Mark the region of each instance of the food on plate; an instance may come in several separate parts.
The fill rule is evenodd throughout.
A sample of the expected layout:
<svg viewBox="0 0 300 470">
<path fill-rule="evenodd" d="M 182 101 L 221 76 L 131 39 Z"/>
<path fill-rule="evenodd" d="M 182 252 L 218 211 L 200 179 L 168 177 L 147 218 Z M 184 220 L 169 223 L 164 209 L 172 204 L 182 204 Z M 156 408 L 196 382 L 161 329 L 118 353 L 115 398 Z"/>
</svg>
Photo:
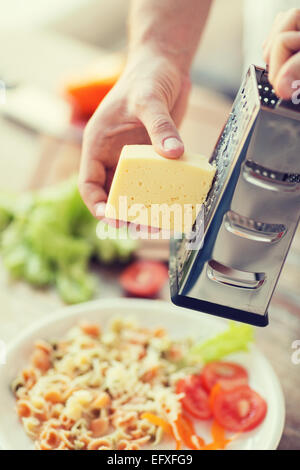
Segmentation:
<svg viewBox="0 0 300 470">
<path fill-rule="evenodd" d="M 211 419 L 212 415 L 209 402 L 209 395 L 202 385 L 200 375 L 194 374 L 186 377 L 178 381 L 176 386 L 176 390 L 178 394 L 183 394 L 182 403 L 183 408 L 189 413 L 196 418 L 203 420 Z"/>
<path fill-rule="evenodd" d="M 248 374 L 245 368 L 240 365 L 234 363 L 217 361 L 206 364 L 202 371 L 202 384 L 206 391 L 210 392 L 217 383 L 221 385 L 223 389 L 224 388 L 232 388 L 237 385 L 247 384 L 248 380 Z"/>
<path fill-rule="evenodd" d="M 125 291 L 131 295 L 138 297 L 144 297 L 146 298 L 153 297 L 158 294 L 168 279 L 168 269 L 164 263 L 158 261 L 140 260 L 134 262 L 124 269 L 120 277 L 120 282 Z"/>
<path fill-rule="evenodd" d="M 54 449 L 121 450 L 133 450 L 151 446 L 155 447 L 165 439 L 171 441 L 176 449 L 187 448 L 196 450 L 205 449 L 224 449 L 235 437 L 227 431 L 242 432 L 253 429 L 261 423 L 265 416 L 267 408 L 266 402 L 246 384 L 223 389 L 222 383 L 215 383 L 209 393 L 203 386 L 203 362 L 189 353 L 194 342 L 190 339 L 172 340 L 164 329 L 140 327 L 134 320 L 126 318 L 114 318 L 108 328 L 104 330 L 98 324 L 82 322 L 70 329 L 62 338 L 49 341 L 37 341 L 29 364 L 11 384 L 16 398 L 16 408 L 26 432 L 33 440 L 37 449 L 48 450 Z M 211 439 L 204 439 L 199 429 L 202 422 L 208 423 L 211 419 Z"/>
<path fill-rule="evenodd" d="M 222 390 L 222 385 L 213 400 L 212 407 L 214 416 L 218 423 L 226 429 L 231 431 L 242 432 L 249 431 L 257 427 L 262 422 L 266 415 L 267 411 L 267 405 L 265 400 L 257 393 L 245 384 L 226 390 Z"/>
<path fill-rule="evenodd" d="M 75 120 L 85 120 L 89 119 L 105 96 L 115 84 L 120 76 L 124 67 L 124 59 L 121 55 L 115 54 L 100 57 L 97 62 L 74 76 L 69 78 L 64 87 L 64 94 L 71 104 L 73 108 L 73 115 Z"/>
<path fill-rule="evenodd" d="M 205 200 L 212 183 L 215 173 L 215 169 L 204 156 L 186 154 L 178 160 L 164 158 L 157 153 L 151 145 L 128 145 L 123 147 L 114 177 L 106 206 L 106 217 L 181 233 L 189 232 L 201 205 Z"/>
<path fill-rule="evenodd" d="M 55 285 L 63 300 L 68 303 L 76 303 L 88 300 L 92 297 L 94 290 L 94 280 L 88 269 L 89 260 L 94 257 L 103 263 L 109 263 L 115 261 L 128 261 L 136 246 L 136 242 L 130 238 L 126 226 L 120 229 L 108 228 L 108 237 L 102 240 L 97 237 L 96 230 L 98 222 L 89 212 L 82 200 L 78 191 L 75 177 L 63 183 L 32 193 L 27 193 L 20 195 L 1 193 L 0 198 L 0 250 L 4 265 L 12 277 L 18 279 L 23 279 L 31 284 L 39 287 L 51 285 Z"/>
<path fill-rule="evenodd" d="M 190 353 L 201 358 L 204 363 L 215 361 L 217 361 L 232 353 L 240 351 L 247 351 L 250 343 L 253 342 L 253 328 L 247 324 L 238 324 L 234 322 L 229 322 L 229 328 L 223 332 L 208 340 L 202 343 L 199 343 L 193 346 Z"/>
</svg>

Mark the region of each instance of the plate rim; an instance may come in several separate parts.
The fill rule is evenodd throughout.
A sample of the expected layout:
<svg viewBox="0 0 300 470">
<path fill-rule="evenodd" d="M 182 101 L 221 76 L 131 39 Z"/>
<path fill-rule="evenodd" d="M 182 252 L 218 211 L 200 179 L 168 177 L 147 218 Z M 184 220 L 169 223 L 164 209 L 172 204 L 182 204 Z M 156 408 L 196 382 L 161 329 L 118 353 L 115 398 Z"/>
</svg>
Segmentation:
<svg viewBox="0 0 300 470">
<path fill-rule="evenodd" d="M 36 331 L 42 328 L 46 328 L 48 324 L 53 324 L 57 320 L 63 320 L 63 318 L 69 318 L 77 314 L 84 313 L 97 309 L 114 308 L 123 308 L 132 304 L 149 307 L 157 309 L 168 309 L 178 313 L 182 311 L 191 318 L 198 316 L 202 312 L 196 312 L 182 307 L 178 307 L 171 303 L 164 300 L 132 298 L 123 298 L 113 298 L 97 299 L 79 304 L 60 307 L 28 326 L 12 340 L 8 341 L 6 349 L 6 363 L 8 363 L 10 354 L 24 342 L 28 336 L 32 335 Z M 259 356 L 272 379 L 276 389 L 275 391 L 278 398 L 277 415 L 277 425 L 269 439 L 269 446 L 266 450 L 276 450 L 281 439 L 283 433 L 286 415 L 284 394 L 279 380 L 268 358 L 262 353 L 255 343 L 252 347 L 253 353 Z M 0 426 L 0 449 L 15 450 L 16 448 L 10 445 L 6 440 L 3 431 Z M 226 325 L 228 321 L 219 317 L 215 317 L 211 320 L 217 323 Z M 3 372 L 0 366 L 0 380 Z"/>
</svg>

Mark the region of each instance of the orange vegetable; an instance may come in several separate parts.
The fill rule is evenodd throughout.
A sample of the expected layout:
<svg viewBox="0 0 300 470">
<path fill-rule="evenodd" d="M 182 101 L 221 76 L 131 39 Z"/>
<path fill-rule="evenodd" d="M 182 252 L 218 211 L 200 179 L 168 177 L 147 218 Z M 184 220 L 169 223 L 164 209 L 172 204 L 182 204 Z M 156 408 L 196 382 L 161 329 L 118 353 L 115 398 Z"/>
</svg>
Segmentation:
<svg viewBox="0 0 300 470">
<path fill-rule="evenodd" d="M 145 382 L 151 382 L 157 375 L 158 370 L 158 366 L 153 366 L 152 368 L 145 372 L 141 378 L 142 381 Z"/>
<path fill-rule="evenodd" d="M 72 103 L 74 118 L 88 119 L 94 112 L 107 93 L 110 91 L 117 81 L 123 69 L 124 65 L 123 58 L 118 55 L 111 55 L 100 59 L 97 63 L 85 71 L 70 79 L 69 83 L 66 84 L 64 88 L 64 93 L 67 99 Z"/>
<path fill-rule="evenodd" d="M 213 441 L 209 444 L 202 447 L 200 448 L 203 450 L 216 450 L 225 449 L 226 445 L 230 443 L 232 439 L 226 439 L 225 434 L 225 429 L 221 426 L 215 421 L 213 421 L 212 425 L 212 429 L 211 429 Z"/>
<path fill-rule="evenodd" d="M 147 412 L 146 412 L 141 415 L 142 420 L 143 419 L 145 419 L 149 421 L 150 423 L 160 427 L 168 434 L 172 435 L 173 437 L 173 432 L 172 427 L 167 421 L 154 414 Z"/>
<path fill-rule="evenodd" d="M 51 364 L 51 362 L 49 354 L 45 351 L 41 349 L 37 348 L 34 352 L 32 358 L 32 362 L 34 366 L 40 370 L 45 373 L 50 368 Z"/>
<path fill-rule="evenodd" d="M 178 440 L 176 440 L 176 446 L 175 450 L 181 450 L 181 442 Z"/>
<path fill-rule="evenodd" d="M 180 438 L 188 448 L 195 450 L 199 450 L 202 446 L 206 445 L 204 441 L 201 437 L 197 436 L 194 426 L 192 422 L 188 417 L 180 414 L 175 422 L 175 425 L 178 431 L 178 434 Z M 194 435 L 195 439 L 191 439 Z M 198 442 L 196 445 L 194 441 Z"/>
<path fill-rule="evenodd" d="M 92 420 L 90 424 L 90 430 L 92 431 L 93 437 L 100 437 L 107 433 L 108 427 L 108 420 L 103 418 L 98 418 L 93 420 Z"/>
<path fill-rule="evenodd" d="M 98 337 L 100 334 L 100 328 L 97 324 L 87 323 L 82 323 L 80 326 L 82 330 L 84 333 L 93 337 Z"/>
<path fill-rule="evenodd" d="M 176 436 L 172 428 L 171 424 L 170 424 L 165 420 L 152 413 L 144 412 L 141 416 L 142 419 L 146 419 L 151 423 L 162 428 L 165 432 L 174 438 L 176 442 L 176 450 L 180 450 L 181 446 L 181 443 Z"/>
</svg>

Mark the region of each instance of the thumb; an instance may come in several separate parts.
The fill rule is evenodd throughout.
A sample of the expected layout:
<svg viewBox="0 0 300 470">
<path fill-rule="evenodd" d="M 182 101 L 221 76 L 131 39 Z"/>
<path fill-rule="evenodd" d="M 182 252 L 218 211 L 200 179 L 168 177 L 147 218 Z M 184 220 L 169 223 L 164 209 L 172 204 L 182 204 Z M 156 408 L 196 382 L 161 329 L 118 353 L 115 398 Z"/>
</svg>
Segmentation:
<svg viewBox="0 0 300 470">
<path fill-rule="evenodd" d="M 184 153 L 184 145 L 180 137 L 174 122 L 171 117 L 165 103 L 161 101 L 152 99 L 146 106 L 143 106 L 139 113 L 139 117 L 146 129 L 156 152 L 165 157 L 170 158 L 178 158 Z"/>
</svg>

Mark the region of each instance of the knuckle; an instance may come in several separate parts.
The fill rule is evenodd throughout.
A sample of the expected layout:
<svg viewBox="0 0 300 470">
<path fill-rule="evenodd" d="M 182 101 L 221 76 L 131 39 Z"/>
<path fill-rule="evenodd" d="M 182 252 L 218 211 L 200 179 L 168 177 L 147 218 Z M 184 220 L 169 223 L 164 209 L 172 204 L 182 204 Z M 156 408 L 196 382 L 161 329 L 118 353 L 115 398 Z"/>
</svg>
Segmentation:
<svg viewBox="0 0 300 470">
<path fill-rule="evenodd" d="M 173 128 L 172 124 L 167 120 L 166 116 L 158 116 L 154 118 L 151 124 L 151 132 L 154 133 L 165 133 L 171 131 Z"/>
<path fill-rule="evenodd" d="M 157 92 L 155 86 L 152 85 L 152 86 L 147 87 L 142 93 L 141 97 L 140 95 L 141 100 L 145 103 L 149 103 L 150 99 L 151 100 L 157 99 Z"/>
<path fill-rule="evenodd" d="M 286 32 L 280 32 L 275 36 L 274 41 L 270 50 L 270 54 L 276 53 L 277 54 L 279 50 L 280 50 L 284 47 L 286 40 L 287 37 Z"/>
<path fill-rule="evenodd" d="M 284 31 L 279 33 L 278 34 L 276 40 L 277 44 L 279 45 L 283 45 L 285 43 L 287 36 L 286 32 Z"/>
<path fill-rule="evenodd" d="M 145 107 L 149 106 L 149 103 L 153 103 L 157 101 L 158 100 L 157 91 L 156 91 L 154 86 L 148 86 L 147 88 L 143 89 L 138 89 L 134 91 L 132 97 L 130 101 L 130 107 L 134 108 L 136 114 L 139 115 L 145 108 Z"/>
</svg>

